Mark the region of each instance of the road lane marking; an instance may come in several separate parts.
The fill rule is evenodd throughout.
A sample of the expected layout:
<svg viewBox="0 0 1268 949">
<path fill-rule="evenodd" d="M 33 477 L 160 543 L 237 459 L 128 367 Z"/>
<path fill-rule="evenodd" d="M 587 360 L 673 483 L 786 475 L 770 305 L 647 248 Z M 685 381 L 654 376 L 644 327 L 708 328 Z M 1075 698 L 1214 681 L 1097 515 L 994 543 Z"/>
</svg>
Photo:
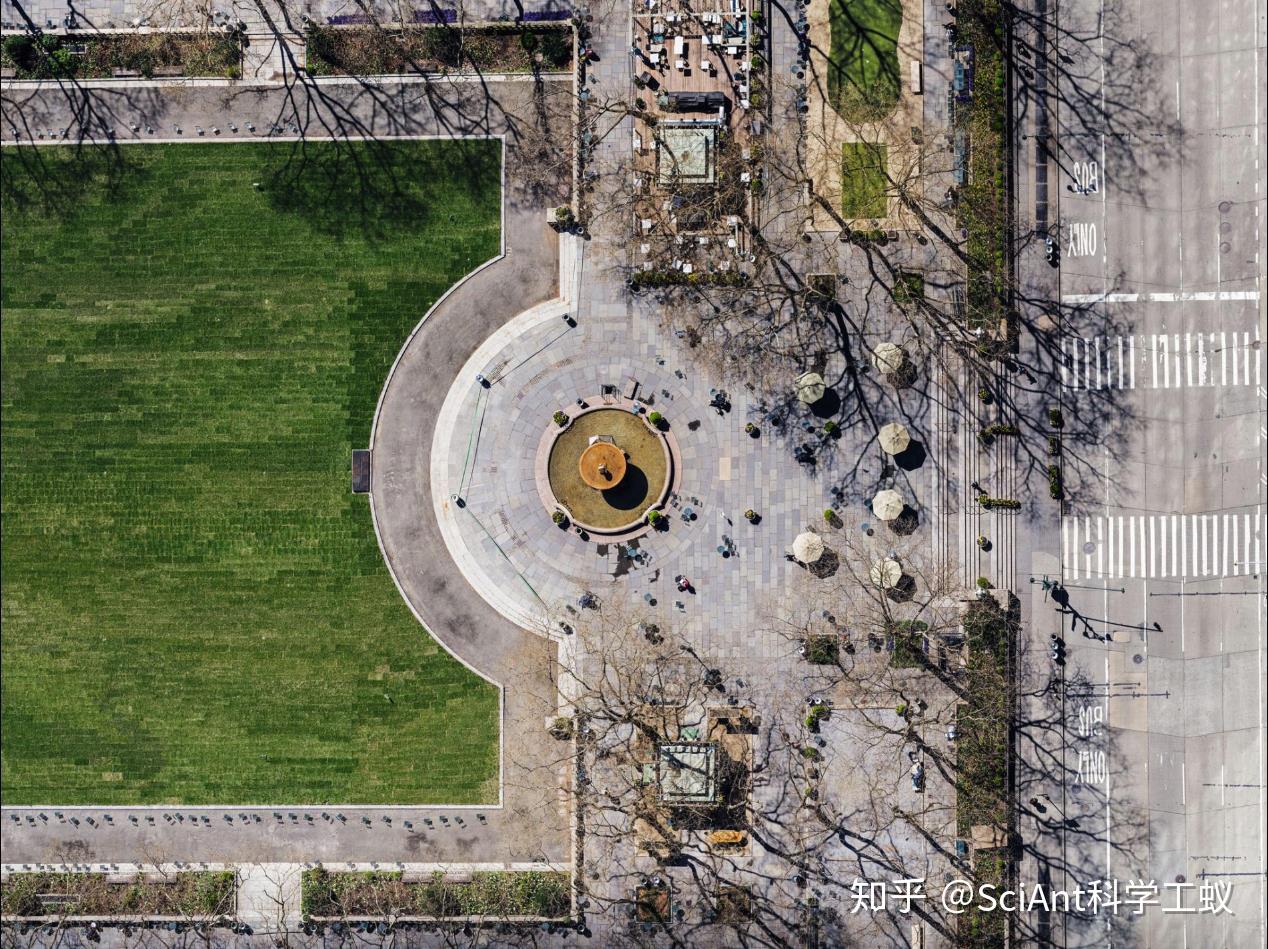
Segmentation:
<svg viewBox="0 0 1268 949">
<path fill-rule="evenodd" d="M 1268 529 L 1268 517 L 1260 505 L 1252 512 L 1204 514 L 1124 515 L 1103 516 L 1069 515 L 1062 518 L 1062 568 L 1065 579 L 1126 577 L 1142 579 L 1220 577 L 1250 575 L 1262 570 L 1261 563 L 1264 536 Z"/>
<path fill-rule="evenodd" d="M 1130 335 L 1126 336 L 1064 337 L 1061 342 L 1061 382 L 1064 387 L 1075 390 L 1132 389 L 1137 387 L 1136 362 L 1148 359 L 1148 380 L 1141 388 L 1194 388 L 1263 385 L 1263 361 L 1259 327 L 1253 331 Z M 1217 351 L 1220 358 L 1220 372 L 1214 371 L 1213 356 Z"/>
<path fill-rule="evenodd" d="M 1128 292 L 1114 293 L 1070 294 L 1061 296 L 1061 302 L 1065 305 L 1108 304 L 1146 302 L 1170 303 L 1259 301 L 1262 295 L 1257 289 L 1246 291 L 1189 291 L 1146 293 L 1132 293 Z"/>
</svg>

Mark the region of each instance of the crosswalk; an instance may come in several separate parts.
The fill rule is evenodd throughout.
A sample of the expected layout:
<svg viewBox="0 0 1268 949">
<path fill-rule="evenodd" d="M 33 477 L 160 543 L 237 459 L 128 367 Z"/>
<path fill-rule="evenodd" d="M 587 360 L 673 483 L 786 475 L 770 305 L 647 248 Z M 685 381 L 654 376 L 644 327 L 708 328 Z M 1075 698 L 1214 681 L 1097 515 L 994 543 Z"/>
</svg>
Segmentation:
<svg viewBox="0 0 1268 949">
<path fill-rule="evenodd" d="M 1262 505 L 1253 510 L 1233 513 L 1099 516 L 1064 516 L 1061 523 L 1063 576 L 1070 581 L 1082 578 L 1183 578 L 1239 576 L 1262 572 L 1266 518 Z"/>
<path fill-rule="evenodd" d="M 1263 381 L 1262 347 L 1257 326 L 1253 331 L 1232 331 L 1080 337 L 1062 338 L 1061 384 L 1073 390 L 1204 387 L 1261 385 Z"/>
</svg>

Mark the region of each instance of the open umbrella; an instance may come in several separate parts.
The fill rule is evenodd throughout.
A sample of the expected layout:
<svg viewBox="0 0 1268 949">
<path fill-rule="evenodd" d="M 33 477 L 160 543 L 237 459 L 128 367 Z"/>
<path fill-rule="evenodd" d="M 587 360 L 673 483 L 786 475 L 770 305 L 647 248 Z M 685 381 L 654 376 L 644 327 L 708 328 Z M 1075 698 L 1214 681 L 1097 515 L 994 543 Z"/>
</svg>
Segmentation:
<svg viewBox="0 0 1268 949">
<path fill-rule="evenodd" d="M 809 405 L 818 402 L 823 398 L 826 391 L 826 385 L 821 375 L 814 372 L 806 372 L 796 378 L 796 388 L 797 398 L 802 402 Z"/>
<path fill-rule="evenodd" d="M 873 365 L 883 373 L 890 374 L 898 372 L 901 368 L 906 357 L 901 347 L 891 342 L 882 342 L 874 348 L 872 356 Z"/>
<path fill-rule="evenodd" d="M 878 492 L 872 503 L 872 510 L 875 516 L 884 521 L 890 521 L 899 517 L 905 507 L 905 503 L 900 493 L 892 488 Z"/>
<path fill-rule="evenodd" d="M 793 555 L 799 561 L 806 564 L 817 562 L 823 555 L 825 548 L 822 538 L 817 534 L 811 531 L 806 531 L 797 536 L 793 544 Z"/>
<path fill-rule="evenodd" d="M 910 434 L 904 425 L 895 421 L 882 426 L 879 432 L 879 442 L 882 450 L 891 455 L 896 455 L 905 451 L 910 444 L 911 440 Z"/>
<path fill-rule="evenodd" d="M 897 560 L 887 558 L 875 561 L 870 570 L 869 577 L 872 583 L 879 588 L 885 590 L 896 588 L 902 579 L 902 569 Z"/>
</svg>

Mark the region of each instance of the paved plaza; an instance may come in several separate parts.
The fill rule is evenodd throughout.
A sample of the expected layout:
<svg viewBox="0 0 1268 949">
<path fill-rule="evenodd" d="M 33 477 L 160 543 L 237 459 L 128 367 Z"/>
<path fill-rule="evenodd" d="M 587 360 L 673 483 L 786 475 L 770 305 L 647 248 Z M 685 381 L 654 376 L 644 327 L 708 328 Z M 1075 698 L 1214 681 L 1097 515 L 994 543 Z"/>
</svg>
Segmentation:
<svg viewBox="0 0 1268 949">
<path fill-rule="evenodd" d="M 791 378 L 787 400 L 798 407 L 777 426 L 746 391 L 726 392 L 729 408 L 711 406 L 721 385 L 693 367 L 682 343 L 658 326 L 654 307 L 641 302 L 556 308 L 518 318 L 462 368 L 441 410 L 430 467 L 433 500 L 451 554 L 476 589 L 492 591 L 501 612 L 522 625 L 550 631 L 585 591 L 605 600 L 636 603 L 682 631 L 702 653 L 743 666 L 766 667 L 789 656 L 792 647 L 773 630 L 800 590 L 804 568 L 786 558 L 795 537 L 807 529 L 819 531 L 829 545 L 857 534 L 870 522 L 879 552 L 886 553 L 885 526 L 870 513 L 868 488 L 896 485 L 918 512 L 924 510 L 932 464 L 907 472 L 889 462 L 870 435 L 851 433 L 840 439 L 822 436 L 824 420 L 794 400 Z M 635 404 L 619 395 L 635 383 L 647 407 L 665 414 L 681 449 L 681 481 L 665 509 L 669 525 L 629 542 L 610 542 L 554 527 L 535 487 L 534 462 L 541 433 L 554 425 L 551 415 L 611 386 L 614 404 L 628 409 Z M 798 463 L 794 448 L 809 440 L 818 446 L 815 465 Z M 895 419 L 907 423 L 920 438 L 924 420 L 908 418 L 895 398 Z M 838 509 L 843 523 L 840 534 L 823 519 L 826 508 Z M 694 592 L 681 593 L 674 582 L 680 575 L 690 579 Z M 381 531 L 388 532 L 382 503 L 377 505 Z M 750 508 L 761 516 L 755 525 L 743 518 Z M 759 427 L 757 438 L 744 431 L 747 422 Z M 478 374 L 492 383 L 487 389 L 475 380 Z"/>
</svg>

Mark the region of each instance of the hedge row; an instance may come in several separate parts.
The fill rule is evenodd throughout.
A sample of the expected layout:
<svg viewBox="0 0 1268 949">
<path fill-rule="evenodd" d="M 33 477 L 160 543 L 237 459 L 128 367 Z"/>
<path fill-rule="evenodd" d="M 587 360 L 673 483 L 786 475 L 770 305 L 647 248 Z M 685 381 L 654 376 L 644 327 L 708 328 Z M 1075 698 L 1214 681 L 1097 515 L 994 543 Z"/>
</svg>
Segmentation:
<svg viewBox="0 0 1268 949">
<path fill-rule="evenodd" d="M 6 916 L 92 916 L 97 917 L 150 916 L 205 917 L 235 914 L 236 877 L 234 871 L 190 871 L 173 873 L 160 880 L 137 879 L 127 883 L 111 882 L 104 873 L 13 873 L 0 884 L 0 908 Z"/>
<path fill-rule="evenodd" d="M 570 912 L 570 878 L 566 873 L 539 871 L 491 871 L 473 873 L 469 882 L 451 882 L 439 873 L 422 882 L 406 882 L 398 872 L 330 872 L 318 869 L 306 871 L 302 879 L 302 905 L 304 914 L 314 918 L 375 917 L 403 916 L 428 918 L 497 917 L 532 917 L 548 919 L 566 918 Z"/>
<path fill-rule="evenodd" d="M 1004 43 L 1005 17 L 1000 0 L 963 0 L 957 6 L 956 25 L 958 42 L 972 47 L 974 59 L 974 86 L 970 102 L 957 112 L 956 123 L 967 132 L 970 144 L 969 173 L 958 206 L 960 225 L 967 231 L 969 325 L 994 330 L 1005 312 L 1009 293 L 1009 225 L 1007 209 L 1005 116 L 1007 112 L 1005 64 L 1000 53 Z"/>
<path fill-rule="evenodd" d="M 342 29 L 313 25 L 306 32 L 306 68 L 312 75 L 392 75 L 429 72 L 443 73 L 466 70 L 503 73 L 530 72 L 537 68 L 546 71 L 567 71 L 573 62 L 573 34 L 566 26 L 539 25 L 522 29 L 506 26 L 480 27 L 427 26 L 386 30 L 377 28 Z"/>
<path fill-rule="evenodd" d="M 219 33 L 138 33 L 128 34 L 15 35 L 4 38 L 0 62 L 14 70 L 14 78 L 27 80 L 112 78 L 117 70 L 129 71 L 148 78 L 161 74 L 194 77 L 240 77 L 242 50 L 238 37 Z"/>
</svg>

